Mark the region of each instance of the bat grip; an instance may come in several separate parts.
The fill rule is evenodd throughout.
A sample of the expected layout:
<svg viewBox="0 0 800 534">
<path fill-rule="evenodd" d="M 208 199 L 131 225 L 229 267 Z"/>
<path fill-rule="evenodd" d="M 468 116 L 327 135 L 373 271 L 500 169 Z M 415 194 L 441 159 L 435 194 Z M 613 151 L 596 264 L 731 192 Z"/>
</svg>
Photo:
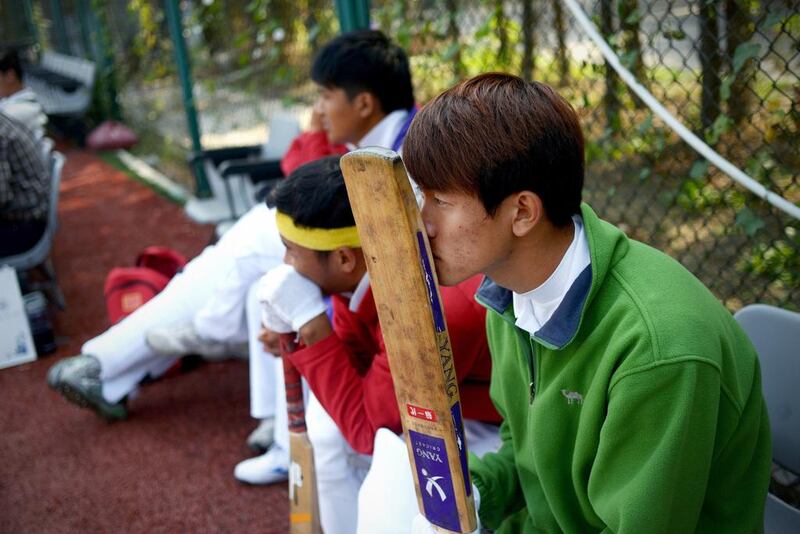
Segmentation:
<svg viewBox="0 0 800 534">
<path fill-rule="evenodd" d="M 287 357 L 282 358 L 283 365 L 289 428 L 290 432 L 302 433 L 306 431 L 303 392 L 301 377 L 300 373 Z M 281 351 L 284 356 L 294 351 L 296 346 L 294 334 L 281 334 L 280 339 Z"/>
</svg>

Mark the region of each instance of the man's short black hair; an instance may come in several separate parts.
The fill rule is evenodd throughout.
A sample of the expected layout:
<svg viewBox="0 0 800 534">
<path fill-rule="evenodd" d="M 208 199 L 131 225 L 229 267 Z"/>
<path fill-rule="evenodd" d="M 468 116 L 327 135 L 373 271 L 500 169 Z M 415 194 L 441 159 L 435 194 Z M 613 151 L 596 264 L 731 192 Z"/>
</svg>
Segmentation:
<svg viewBox="0 0 800 534">
<path fill-rule="evenodd" d="M 403 49 L 389 40 L 382 32 L 375 30 L 363 30 L 343 34 L 331 40 L 320 49 L 313 62 L 311 70 L 311 78 L 322 87 L 343 89 L 351 99 L 360 92 L 369 92 L 375 95 L 379 101 L 383 112 L 387 114 L 399 109 L 410 109 L 415 105 L 408 58 Z"/>
<path fill-rule="evenodd" d="M 18 79 L 22 81 L 22 69 L 19 55 L 16 49 L 6 49 L 0 55 L 0 72 L 6 73 L 10 70 L 14 71 Z"/>
<path fill-rule="evenodd" d="M 341 228 L 355 225 L 346 188 L 339 164 L 340 156 L 336 155 L 319 159 L 299 167 L 277 185 L 271 193 L 269 203 L 279 211 L 291 217 L 296 225 L 313 228 Z"/>
</svg>

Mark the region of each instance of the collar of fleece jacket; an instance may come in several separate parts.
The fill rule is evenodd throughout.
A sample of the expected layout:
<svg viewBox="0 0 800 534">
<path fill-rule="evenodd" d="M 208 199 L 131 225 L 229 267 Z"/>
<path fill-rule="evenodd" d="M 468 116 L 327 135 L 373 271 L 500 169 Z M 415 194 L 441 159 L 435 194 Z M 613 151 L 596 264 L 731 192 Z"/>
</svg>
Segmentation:
<svg viewBox="0 0 800 534">
<path fill-rule="evenodd" d="M 563 349 L 574 339 L 579 329 L 585 311 L 614 264 L 625 255 L 629 247 L 628 237 L 617 228 L 601 220 L 585 202 L 581 207 L 581 213 L 589 246 L 591 262 L 572 284 L 558 308 L 548 322 L 532 337 L 547 347 L 553 349 Z M 502 316 L 513 324 L 513 311 L 508 311 L 512 304 L 512 292 L 498 285 L 486 276 L 477 292 L 476 298 L 484 305 Z M 600 242 L 604 243 L 603 247 L 597 246 Z"/>
</svg>

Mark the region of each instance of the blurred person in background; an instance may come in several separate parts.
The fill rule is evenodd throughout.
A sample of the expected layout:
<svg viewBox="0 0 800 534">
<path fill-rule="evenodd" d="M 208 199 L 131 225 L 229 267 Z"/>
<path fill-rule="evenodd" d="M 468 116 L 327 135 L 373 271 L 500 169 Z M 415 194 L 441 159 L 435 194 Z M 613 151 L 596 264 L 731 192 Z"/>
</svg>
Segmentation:
<svg viewBox="0 0 800 534">
<path fill-rule="evenodd" d="M 50 175 L 34 134 L 23 124 L 0 111 L 0 257 L 10 256 L 29 250 L 39 239 L 45 231 L 50 189 Z"/>
<path fill-rule="evenodd" d="M 22 63 L 18 53 L 14 48 L 0 52 L 0 111 L 21 123 L 31 130 L 37 140 L 43 138 L 44 128 L 48 120 L 46 115 L 34 92 L 23 85 L 23 74 Z"/>
</svg>

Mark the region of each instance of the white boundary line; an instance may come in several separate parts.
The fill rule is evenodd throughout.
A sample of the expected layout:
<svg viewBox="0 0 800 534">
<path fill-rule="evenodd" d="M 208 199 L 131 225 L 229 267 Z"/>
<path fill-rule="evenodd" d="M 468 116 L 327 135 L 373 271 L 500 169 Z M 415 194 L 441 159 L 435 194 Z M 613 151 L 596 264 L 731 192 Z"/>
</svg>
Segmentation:
<svg viewBox="0 0 800 534">
<path fill-rule="evenodd" d="M 734 165 L 715 151 L 682 124 L 648 92 L 620 62 L 618 57 L 599 33 L 576 0 L 562 0 L 581 27 L 598 47 L 603 56 L 619 75 L 638 96 L 647 104 L 649 108 L 674 130 L 691 146 L 712 164 L 753 193 L 796 219 L 800 219 L 800 207 L 790 202 L 779 195 L 769 190 Z"/>
<path fill-rule="evenodd" d="M 180 203 L 185 203 L 191 196 L 189 192 L 183 187 L 179 185 L 172 180 L 126 150 L 117 150 L 116 154 L 122 162 L 144 180 L 162 191 L 171 198 Z"/>
</svg>

